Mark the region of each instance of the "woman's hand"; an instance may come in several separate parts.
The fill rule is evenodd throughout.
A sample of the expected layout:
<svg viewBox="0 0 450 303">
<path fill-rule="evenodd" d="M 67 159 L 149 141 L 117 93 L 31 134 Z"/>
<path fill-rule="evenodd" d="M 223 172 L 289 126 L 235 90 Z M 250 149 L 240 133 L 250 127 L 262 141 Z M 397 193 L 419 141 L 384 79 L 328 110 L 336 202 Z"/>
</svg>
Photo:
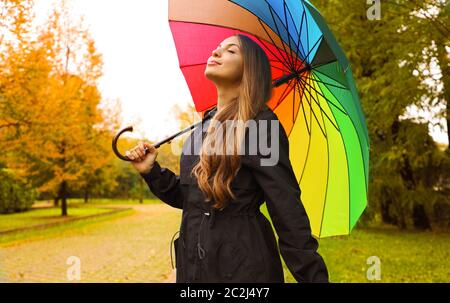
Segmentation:
<svg viewBox="0 0 450 303">
<path fill-rule="evenodd" d="M 137 146 L 130 150 L 125 153 L 128 158 L 130 159 L 132 164 L 137 171 L 144 174 L 149 173 L 152 168 L 156 159 L 158 152 L 158 150 L 150 144 L 142 141 L 139 141 Z M 145 148 L 147 148 L 147 153 L 145 152 Z"/>
</svg>

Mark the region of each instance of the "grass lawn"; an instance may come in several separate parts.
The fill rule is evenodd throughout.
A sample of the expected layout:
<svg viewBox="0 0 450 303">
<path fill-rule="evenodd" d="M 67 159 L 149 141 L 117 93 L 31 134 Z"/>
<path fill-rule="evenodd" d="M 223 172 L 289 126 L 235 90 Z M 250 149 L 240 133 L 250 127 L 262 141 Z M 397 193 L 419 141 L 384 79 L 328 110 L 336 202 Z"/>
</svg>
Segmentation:
<svg viewBox="0 0 450 303">
<path fill-rule="evenodd" d="M 350 236 L 335 237 L 321 239 L 319 251 L 324 258 L 329 268 L 331 281 L 336 282 L 450 282 L 450 234 L 446 232 L 435 232 L 401 231 L 394 227 L 387 227 L 381 226 L 379 227 L 354 229 Z M 367 271 L 374 263 L 367 264 L 367 259 L 372 256 L 377 256 L 380 262 L 381 280 L 367 280 Z"/>
<path fill-rule="evenodd" d="M 89 231 L 89 227 L 93 224 L 103 222 L 130 215 L 135 211 L 131 209 L 127 209 L 123 211 L 107 214 L 103 216 L 86 218 L 82 220 L 70 221 L 65 222 L 65 223 L 40 229 L 32 229 L 9 234 L 1 235 L 0 238 L 0 248 L 6 246 L 10 246 L 28 241 L 32 241 L 56 237 L 67 236 L 75 234 L 84 234 Z M 0 216 L 0 223 L 2 220 L 2 216 Z M 76 208 L 70 209 L 68 210 L 71 211 Z M 112 210 L 104 210 L 107 212 Z M 101 212 L 97 212 L 98 215 Z"/>
<path fill-rule="evenodd" d="M 133 210 L 127 210 L 120 213 L 111 213 L 115 210 L 107 208 L 109 203 L 113 207 L 119 200 L 108 203 L 106 198 L 99 204 L 90 203 L 86 204 L 80 199 L 68 199 L 68 215 L 63 217 L 61 214 L 61 207 L 47 207 L 52 205 L 51 201 L 36 201 L 35 205 L 28 211 L 19 213 L 7 214 L 0 214 L 0 232 L 11 230 L 36 226 L 42 228 L 28 229 L 11 233 L 7 233 L 0 236 L 0 244 L 12 244 L 8 242 L 13 242 L 30 238 L 42 238 L 46 236 L 57 235 L 61 232 L 71 229 L 78 228 L 90 223 L 111 219 L 123 215 L 130 214 Z M 91 217 L 99 214 L 105 214 L 105 216 L 97 217 Z M 41 226 L 49 223 L 48 227 Z"/>
<path fill-rule="evenodd" d="M 410 231 L 402 231 L 392 226 L 378 226 L 374 227 L 356 228 L 352 231 L 351 235 L 325 238 L 319 240 L 319 252 L 324 259 L 328 269 L 331 282 L 450 282 L 450 233 L 443 231 L 430 232 Z M 381 280 L 368 280 L 367 275 L 368 270 L 374 265 L 373 261 L 367 259 L 372 256 L 377 257 L 380 263 Z M 286 282 L 296 282 L 291 274 L 283 261 Z M 267 210 L 264 203 L 260 210 L 267 215 Z"/>
<path fill-rule="evenodd" d="M 59 222 L 70 220 L 73 218 L 93 215 L 111 211 L 110 209 L 89 207 L 88 208 L 74 207 L 69 207 L 68 212 L 68 216 L 61 216 L 61 208 L 36 208 L 25 212 L 10 214 L 4 214 L 0 215 L 0 232 L 13 229 L 26 227 L 30 227 L 38 225 Z"/>
</svg>

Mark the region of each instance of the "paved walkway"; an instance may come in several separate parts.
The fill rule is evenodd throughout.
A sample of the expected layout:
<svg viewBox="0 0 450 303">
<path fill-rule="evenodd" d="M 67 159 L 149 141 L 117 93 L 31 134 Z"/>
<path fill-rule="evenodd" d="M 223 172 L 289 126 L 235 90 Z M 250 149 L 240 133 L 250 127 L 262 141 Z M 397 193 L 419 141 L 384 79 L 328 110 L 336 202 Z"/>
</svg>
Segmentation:
<svg viewBox="0 0 450 303">
<path fill-rule="evenodd" d="M 25 240 L 10 246 L 0 247 L 0 282 L 79 282 L 68 280 L 68 273 L 74 273 L 71 269 L 74 263 L 67 264 L 70 257 L 74 256 L 80 259 L 80 282 L 175 282 L 175 270 L 172 270 L 169 249 L 172 236 L 178 230 L 182 212 L 165 204 L 146 204 L 142 205 L 125 205 L 136 210 L 133 214 L 101 222 L 87 224 L 81 228 L 64 231 L 60 234 L 49 237 L 42 240 Z"/>
</svg>

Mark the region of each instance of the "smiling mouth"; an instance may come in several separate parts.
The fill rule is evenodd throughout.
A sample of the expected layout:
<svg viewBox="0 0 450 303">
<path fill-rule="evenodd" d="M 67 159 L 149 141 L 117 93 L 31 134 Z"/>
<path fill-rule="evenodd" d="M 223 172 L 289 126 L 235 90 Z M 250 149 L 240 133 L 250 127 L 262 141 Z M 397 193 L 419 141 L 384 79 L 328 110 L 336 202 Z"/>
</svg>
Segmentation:
<svg viewBox="0 0 450 303">
<path fill-rule="evenodd" d="M 222 65 L 214 61 L 211 61 L 206 64 L 211 65 Z"/>
</svg>

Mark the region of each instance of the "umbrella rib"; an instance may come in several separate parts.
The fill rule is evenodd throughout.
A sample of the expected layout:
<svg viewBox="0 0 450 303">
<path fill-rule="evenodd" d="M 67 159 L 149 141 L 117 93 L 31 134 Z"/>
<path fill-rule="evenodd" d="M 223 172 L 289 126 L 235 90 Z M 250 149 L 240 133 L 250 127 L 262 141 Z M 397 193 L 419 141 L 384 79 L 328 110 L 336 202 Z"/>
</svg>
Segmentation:
<svg viewBox="0 0 450 303">
<path fill-rule="evenodd" d="M 292 65 L 295 70 L 295 61 L 294 63 L 295 57 L 294 59 L 292 47 L 290 41 L 291 41 L 291 37 L 289 36 L 288 42 L 289 46 L 289 49 L 292 61 Z M 284 9 L 285 21 L 288 34 L 289 32 L 290 34 L 289 27 L 287 19 L 286 8 L 286 4 L 285 0 L 283 0 L 283 5 Z"/>
<path fill-rule="evenodd" d="M 333 60 L 326 62 L 320 63 L 313 66 L 311 67 L 313 68 L 317 68 L 322 66 L 325 65 L 332 63 L 337 61 L 337 59 L 333 59 Z"/>
<path fill-rule="evenodd" d="M 304 19 L 303 19 L 307 12 L 303 11 L 300 25 L 300 29 L 298 32 L 298 38 L 297 40 L 295 53 L 297 58 L 301 58 L 300 59 L 303 65 L 305 61 L 299 55 L 300 50 L 299 47 L 301 45 L 300 43 L 300 39 L 303 22 Z M 288 6 L 286 5 L 286 7 L 289 13 L 292 23 L 295 25 L 294 19 L 290 10 Z M 303 48 L 303 54 L 307 53 L 306 52 Z M 285 4 L 287 3 L 285 1 L 285 0 L 283 0 Z"/>
<path fill-rule="evenodd" d="M 306 164 L 308 160 L 309 156 L 309 153 L 311 145 L 312 131 L 312 118 L 311 114 L 312 110 L 310 103 L 308 102 L 310 106 L 310 117 L 309 122 L 310 120 L 309 134 L 308 143 L 308 147 L 306 155 L 305 164 L 302 169 L 302 171 L 299 182 L 300 183 L 304 175 L 304 173 L 306 169 Z M 308 121 L 305 115 L 305 123 L 308 129 Z M 306 100 L 307 98 L 306 93 L 305 95 L 304 94 Z M 302 101 L 302 107 L 303 105 L 304 101 L 303 103 Z M 304 111 L 304 108 L 303 109 Z"/>
<path fill-rule="evenodd" d="M 332 125 L 339 131 L 340 131 L 339 129 L 333 122 L 323 109 L 320 104 L 314 97 L 312 93 L 309 89 L 305 87 L 306 91 L 307 90 L 311 97 L 319 107 L 321 111 L 323 111 L 329 120 Z M 302 81 L 306 84 L 310 86 L 311 86 L 310 84 L 305 81 L 306 80 L 301 79 L 300 81 Z M 327 102 L 329 100 L 325 98 Z"/>
<path fill-rule="evenodd" d="M 319 101 L 315 99 L 312 93 L 309 89 L 306 88 L 308 92 L 319 107 L 321 111 L 325 114 L 330 122 L 336 129 L 336 130 L 340 132 L 340 130 L 338 126 L 334 123 L 321 106 Z M 320 94 L 316 89 L 314 89 L 312 85 L 303 80 L 306 84 L 310 86 L 310 88 L 313 88 L 315 92 Z M 325 98 L 326 101 L 329 102 L 329 99 Z"/>
<path fill-rule="evenodd" d="M 295 108 L 295 95 L 296 89 L 295 91 L 295 87 L 294 85 L 293 98 L 293 103 L 292 107 L 293 105 L 292 112 L 292 122 L 294 125 L 295 121 L 295 112 L 294 114 Z"/>
<path fill-rule="evenodd" d="M 290 88 L 290 82 L 294 80 L 295 79 L 291 79 L 286 83 L 286 87 L 281 96 L 277 102 L 277 103 L 273 109 L 274 110 L 276 109 L 287 96 L 287 93 L 286 96 L 284 95 L 286 91 L 286 90 Z"/>
<path fill-rule="evenodd" d="M 342 83 L 326 74 L 316 69 L 314 69 L 314 72 L 319 73 L 323 75 L 332 79 L 333 80 L 334 80 L 339 83 L 342 84 Z"/>
<path fill-rule="evenodd" d="M 328 98 L 320 92 L 314 87 L 305 81 L 300 77 L 300 79 L 304 81 L 306 85 L 307 85 L 311 86 L 309 87 L 316 91 L 331 104 L 345 115 L 349 115 L 348 114 L 336 105 Z"/>
<path fill-rule="evenodd" d="M 285 90 L 283 91 L 282 96 L 281 96 L 279 101 L 278 101 L 276 106 L 278 106 L 288 95 L 288 93 L 286 93 L 289 88 L 290 90 L 289 82 L 290 82 L 294 79 L 291 79 L 286 86 Z"/>
<path fill-rule="evenodd" d="M 280 102 L 284 100 L 288 95 L 294 87 L 294 86 L 289 85 L 291 84 L 291 83 L 294 79 L 293 77 L 292 79 L 288 81 L 285 89 L 282 95 L 281 101 Z M 289 88 L 290 89 L 289 92 L 286 93 L 286 92 Z"/>
<path fill-rule="evenodd" d="M 303 29 L 304 19 L 306 16 L 306 11 L 304 10 L 302 14 L 301 24 L 300 25 L 300 29 L 298 35 L 298 41 L 297 50 L 300 51 L 300 46 L 303 51 L 303 55 L 305 55 L 307 53 L 305 49 L 304 48 L 303 44 L 300 43 L 301 39 L 300 40 L 301 34 Z M 306 60 L 306 57 L 304 57 L 301 61 Z"/>
<path fill-rule="evenodd" d="M 330 141 L 326 140 L 327 144 L 327 177 L 325 194 L 325 198 L 323 206 L 322 213 L 321 221 L 319 231 L 319 239 L 321 234 L 324 219 L 326 204 L 327 200 L 328 186 L 330 170 L 330 151 L 329 142 Z M 322 120 L 324 124 L 324 128 L 326 131 L 326 126 L 324 116 L 323 118 L 323 113 L 324 113 L 321 109 L 321 111 Z M 319 100 L 319 98 L 316 91 L 316 96 Z M 312 81 L 311 77 L 308 81 Z"/>
<path fill-rule="evenodd" d="M 347 87 L 341 86 L 336 85 L 331 83 L 316 79 L 308 78 L 310 77 L 306 77 L 304 78 L 310 79 L 317 82 L 322 83 L 326 85 L 332 86 L 338 88 L 346 90 L 350 90 Z"/>
<path fill-rule="evenodd" d="M 310 55 L 312 51 L 319 42 L 323 39 L 323 35 L 321 36 L 320 36 L 316 42 L 314 44 L 312 48 L 308 51 L 307 56 L 306 58 L 310 56 L 308 55 Z M 306 62 L 307 61 L 302 61 L 302 64 Z"/>
<path fill-rule="evenodd" d="M 326 135 L 323 130 L 317 117 L 315 113 L 312 108 L 311 99 L 310 101 L 307 95 L 307 100 L 313 115 L 314 115 L 316 121 L 324 136 L 326 137 Z M 312 97 L 312 95 L 309 91 L 308 89 L 309 96 Z M 320 109 L 320 104 L 318 104 L 318 105 Z M 312 126 L 312 122 L 311 120 L 311 124 Z"/>
<path fill-rule="evenodd" d="M 327 134 L 326 130 L 326 126 L 323 116 L 324 112 L 325 114 L 330 121 L 331 123 L 331 120 L 325 112 L 321 106 L 320 107 L 320 113 L 322 117 L 322 120 L 325 131 L 326 136 Z M 315 91 L 316 96 L 317 100 L 317 104 L 318 102 L 320 105 L 320 101 L 317 91 Z M 307 82 L 309 82 L 312 80 L 307 80 Z M 325 102 L 327 102 L 326 99 Z M 310 85 L 312 86 L 311 83 Z"/>
<path fill-rule="evenodd" d="M 306 28 L 307 44 L 308 54 L 306 58 L 305 59 L 309 64 L 309 56 L 311 52 L 311 49 L 309 47 L 309 33 L 308 28 L 309 30 L 308 25 L 308 19 L 306 16 L 305 20 Z M 306 14 L 306 9 L 303 2 L 301 2 L 304 10 Z"/>
<path fill-rule="evenodd" d="M 267 49 L 268 49 L 271 54 L 279 60 L 279 62 L 283 63 L 284 65 L 289 67 L 287 63 L 288 63 L 288 61 L 284 56 L 280 49 L 276 46 L 276 44 L 264 26 L 262 20 L 258 18 L 258 20 L 260 23 L 262 27 L 272 42 L 273 45 L 283 59 L 283 61 L 266 46 L 262 43 L 265 47 Z M 261 41 L 258 36 L 257 38 L 261 43 Z M 283 41 L 281 41 L 282 43 L 283 45 Z"/>
<path fill-rule="evenodd" d="M 277 33 L 280 38 L 282 37 L 280 32 L 276 21 L 275 20 L 275 19 L 272 6 L 265 0 L 265 1 L 269 8 L 270 13 L 274 22 L 276 30 Z M 281 39 L 283 43 L 282 44 L 284 50 L 286 54 L 288 53 L 286 50 L 285 44 L 283 40 L 284 39 Z M 293 63 L 288 56 L 288 64 L 289 62 L 291 69 Z M 289 32 L 287 32 L 288 36 L 288 41 L 290 37 L 290 36 Z M 275 13 L 280 20 L 281 20 L 281 18 Z M 283 26 L 285 30 L 287 29 L 285 28 L 287 27 Z"/>
<path fill-rule="evenodd" d="M 281 71 L 288 73 L 289 73 L 291 72 L 287 70 L 279 67 L 277 66 L 271 65 L 271 67 L 275 68 Z M 281 61 L 273 60 L 269 60 L 269 62 L 279 62 Z"/>
<path fill-rule="evenodd" d="M 295 86 L 298 86 L 299 88 L 298 90 L 299 98 L 298 98 L 300 103 L 299 104 L 299 109 L 295 112 L 294 113 L 295 107 L 293 110 L 293 123 L 295 123 L 297 117 L 300 110 L 300 106 L 304 104 L 303 103 L 302 101 L 304 90 L 303 92 L 300 88 L 300 85 L 297 80 L 297 82 L 294 85 L 294 103 L 295 101 L 295 93 L 297 90 L 296 91 Z M 306 116 L 305 118 L 305 123 L 306 121 Z M 292 132 L 292 129 L 291 130 Z"/>
<path fill-rule="evenodd" d="M 303 97 L 301 100 L 301 105 L 305 121 L 306 126 L 307 128 L 308 134 L 311 135 L 311 132 L 309 127 L 308 126 L 306 115 L 304 107 Z M 300 90 L 299 91 L 300 93 Z"/>
</svg>

